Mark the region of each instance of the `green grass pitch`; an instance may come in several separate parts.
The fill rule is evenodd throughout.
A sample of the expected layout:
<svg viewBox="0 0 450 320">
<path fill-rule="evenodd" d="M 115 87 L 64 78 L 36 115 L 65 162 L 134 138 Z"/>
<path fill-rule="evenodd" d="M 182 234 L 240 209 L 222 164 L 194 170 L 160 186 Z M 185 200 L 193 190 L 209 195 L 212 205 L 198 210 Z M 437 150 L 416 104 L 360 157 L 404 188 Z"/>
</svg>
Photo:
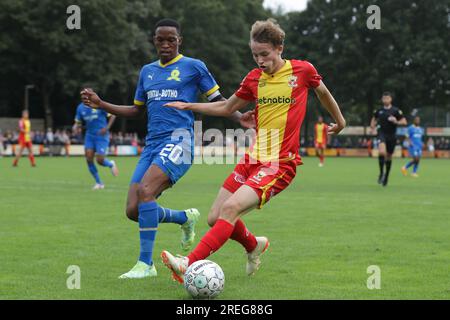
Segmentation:
<svg viewBox="0 0 450 320">
<path fill-rule="evenodd" d="M 306 158 L 291 186 L 273 199 L 261 210 L 250 213 L 243 219 L 254 234 L 268 236 L 272 244 L 262 258 L 262 267 L 254 277 L 245 276 L 246 257 L 242 248 L 232 240 L 210 258 L 222 266 L 226 277 L 225 289 L 218 299 L 450 299 L 450 240 L 450 165 L 448 160 L 422 160 L 418 179 L 401 176 L 400 168 L 407 159 L 394 159 L 389 187 L 383 188 L 376 183 L 378 167 L 376 159 L 346 158 L 327 158 L 325 168 L 319 168 L 315 158 Z M 125 217 L 124 212 L 128 183 L 138 158 L 116 158 L 121 172 L 115 179 L 106 168 L 98 168 L 106 186 L 106 190 L 92 191 L 93 182 L 82 157 L 74 158 L 37 158 L 38 168 L 30 168 L 27 158 L 22 158 L 18 168 L 11 167 L 12 158 L 0 158 L 0 299 L 189 299 L 184 288 L 171 280 L 169 272 L 161 263 L 159 255 L 163 248 L 181 254 L 179 226 L 168 224 L 160 225 L 154 255 L 159 277 L 140 280 L 118 280 L 117 276 L 129 270 L 137 260 L 139 248 L 137 225 Z M 220 186 L 234 166 L 228 165 L 194 165 L 173 189 L 166 191 L 159 200 L 160 205 L 177 209 L 196 207 L 203 213 L 197 229 L 197 240 L 207 231 L 206 216 Z M 369 290 L 366 285 L 369 275 L 366 270 L 372 264 L 381 268 L 381 289 Z M 70 264 L 81 268 L 81 289 L 68 290 L 66 284 Z"/>
</svg>

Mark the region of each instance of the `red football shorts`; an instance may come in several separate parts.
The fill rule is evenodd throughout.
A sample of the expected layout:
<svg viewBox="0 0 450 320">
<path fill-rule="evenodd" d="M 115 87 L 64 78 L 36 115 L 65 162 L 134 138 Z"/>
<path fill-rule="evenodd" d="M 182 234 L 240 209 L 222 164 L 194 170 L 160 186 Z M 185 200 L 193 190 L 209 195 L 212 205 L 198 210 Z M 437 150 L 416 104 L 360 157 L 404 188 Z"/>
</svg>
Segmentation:
<svg viewBox="0 0 450 320">
<path fill-rule="evenodd" d="M 318 149 L 325 149 L 326 147 L 327 146 L 323 143 L 317 143 L 316 141 L 315 146 L 315 148 Z"/>
<path fill-rule="evenodd" d="M 260 208 L 274 196 L 289 186 L 296 174 L 296 162 L 293 160 L 285 162 L 275 163 L 262 163 L 251 158 L 246 154 L 238 163 L 233 171 L 224 182 L 223 187 L 232 193 L 233 193 L 243 185 L 246 185 L 252 188 L 257 194 L 259 198 L 259 203 L 258 208 Z"/>
<path fill-rule="evenodd" d="M 30 141 L 25 141 L 25 139 L 20 139 L 19 137 L 19 143 L 20 147 L 25 148 L 31 149 L 32 147 L 32 142 Z"/>
</svg>

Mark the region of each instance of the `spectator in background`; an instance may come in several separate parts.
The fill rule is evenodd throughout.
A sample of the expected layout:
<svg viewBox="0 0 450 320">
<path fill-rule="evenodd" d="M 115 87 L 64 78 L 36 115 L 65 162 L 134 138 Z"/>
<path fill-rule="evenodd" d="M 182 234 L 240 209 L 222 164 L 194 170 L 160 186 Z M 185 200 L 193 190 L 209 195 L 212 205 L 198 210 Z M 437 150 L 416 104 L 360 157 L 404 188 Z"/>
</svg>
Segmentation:
<svg viewBox="0 0 450 320">
<path fill-rule="evenodd" d="M 132 137 L 130 133 L 126 133 L 124 138 L 123 140 L 123 144 L 127 145 L 131 145 L 132 139 Z"/>
<path fill-rule="evenodd" d="M 9 129 L 5 134 L 5 138 L 4 142 L 5 148 L 6 150 L 6 147 L 8 144 L 11 145 L 13 144 L 13 134 Z"/>
<path fill-rule="evenodd" d="M 364 137 L 362 140 L 361 146 L 359 147 L 363 148 L 367 148 L 368 146 L 368 141 L 367 137 Z"/>
<path fill-rule="evenodd" d="M 430 152 L 434 152 L 435 150 L 434 143 L 434 139 L 433 141 L 432 137 L 429 137 L 427 141 L 427 148 Z"/>
<path fill-rule="evenodd" d="M 132 136 L 132 140 L 131 145 L 135 147 L 137 147 L 139 143 L 139 141 L 137 133 L 134 133 Z"/>
<path fill-rule="evenodd" d="M 57 145 L 63 145 L 61 134 L 61 130 L 58 129 L 54 134 L 54 144 Z"/>
<path fill-rule="evenodd" d="M 436 149 L 440 150 L 443 149 L 444 145 L 444 142 L 442 137 L 440 138 L 438 138 L 436 142 Z"/>
<path fill-rule="evenodd" d="M 124 143 L 124 139 L 123 134 L 120 130 L 117 135 L 117 143 L 118 145 L 122 145 Z"/>
<path fill-rule="evenodd" d="M 45 144 L 49 145 L 53 145 L 54 143 L 54 135 L 52 129 L 53 128 L 48 128 L 47 131 L 45 140 Z"/>
<path fill-rule="evenodd" d="M 11 144 L 17 144 L 19 141 L 19 133 L 15 131 L 13 132 L 12 133 L 11 140 Z"/>
<path fill-rule="evenodd" d="M 43 144 L 45 139 L 44 134 L 42 131 L 36 131 L 34 136 L 33 143 L 38 144 L 36 145 L 41 145 Z"/>
<path fill-rule="evenodd" d="M 309 136 L 308 139 L 307 146 L 310 147 L 314 147 L 314 138 L 313 136 Z"/>
<path fill-rule="evenodd" d="M 345 141 L 345 143 L 344 147 L 348 148 L 352 148 L 353 147 L 353 143 L 351 137 L 348 136 Z"/>
<path fill-rule="evenodd" d="M 79 127 L 78 127 L 74 129 L 71 135 L 71 143 L 74 144 L 83 144 L 84 142 L 84 140 L 82 134 L 82 129 Z"/>
<path fill-rule="evenodd" d="M 60 137 L 62 143 L 64 147 L 65 152 L 65 156 L 68 157 L 69 157 L 70 153 L 70 145 L 71 143 L 69 135 L 67 131 L 65 130 L 63 130 Z"/>
<path fill-rule="evenodd" d="M 372 157 L 373 144 L 373 140 L 372 138 L 368 138 L 367 141 L 367 145 L 368 153 L 369 157 Z"/>
<path fill-rule="evenodd" d="M 332 142 L 332 146 L 335 148 L 340 148 L 341 146 L 340 137 L 335 136 Z"/>
<path fill-rule="evenodd" d="M 0 130 L 0 157 L 4 156 L 3 155 L 4 149 L 4 144 L 5 138 L 1 129 Z"/>
<path fill-rule="evenodd" d="M 44 142 L 44 143 L 48 148 L 50 157 L 51 156 L 53 156 L 53 151 L 54 139 L 54 135 L 52 129 L 53 128 L 48 128 L 47 131 L 46 136 Z"/>
</svg>

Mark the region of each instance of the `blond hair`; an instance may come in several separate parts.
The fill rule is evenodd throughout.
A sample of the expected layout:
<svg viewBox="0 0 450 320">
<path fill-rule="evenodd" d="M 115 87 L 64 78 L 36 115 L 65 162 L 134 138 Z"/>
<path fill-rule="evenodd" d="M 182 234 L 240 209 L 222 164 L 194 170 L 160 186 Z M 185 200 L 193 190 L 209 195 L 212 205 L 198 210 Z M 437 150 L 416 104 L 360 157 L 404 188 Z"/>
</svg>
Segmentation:
<svg viewBox="0 0 450 320">
<path fill-rule="evenodd" d="M 251 40 L 256 42 L 263 43 L 270 43 L 275 47 L 284 44 L 285 33 L 275 19 L 270 18 L 263 21 L 257 21 L 253 24 L 250 32 L 250 36 Z"/>
</svg>

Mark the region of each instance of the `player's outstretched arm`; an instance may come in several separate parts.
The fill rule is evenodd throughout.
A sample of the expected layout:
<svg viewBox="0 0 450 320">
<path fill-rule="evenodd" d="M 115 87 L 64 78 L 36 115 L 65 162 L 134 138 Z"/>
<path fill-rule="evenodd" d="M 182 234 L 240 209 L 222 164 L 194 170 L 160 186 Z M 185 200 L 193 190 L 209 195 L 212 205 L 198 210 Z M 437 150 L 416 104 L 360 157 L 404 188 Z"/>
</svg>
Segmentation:
<svg viewBox="0 0 450 320">
<path fill-rule="evenodd" d="M 73 124 L 72 128 L 72 132 L 75 133 L 76 133 L 79 128 L 81 127 L 81 123 L 77 121 Z"/>
<path fill-rule="evenodd" d="M 107 134 L 110 130 L 115 120 L 116 116 L 114 115 L 110 115 L 109 120 L 107 126 L 101 129 L 100 131 L 101 135 L 103 135 Z"/>
<path fill-rule="evenodd" d="M 107 126 L 107 130 L 109 131 L 113 125 L 115 121 L 116 117 L 115 115 L 111 115 L 108 122 Z"/>
<path fill-rule="evenodd" d="M 81 98 L 83 103 L 88 106 L 95 109 L 102 109 L 111 114 L 124 117 L 135 118 L 141 116 L 144 112 L 145 108 L 141 106 L 133 105 L 118 105 L 112 104 L 102 100 L 93 90 L 89 88 L 85 88 L 80 92 Z"/>
<path fill-rule="evenodd" d="M 248 100 L 241 99 L 234 95 L 232 95 L 228 100 L 209 103 L 189 103 L 177 101 L 165 104 L 165 106 L 175 108 L 181 110 L 190 110 L 196 112 L 201 113 L 212 116 L 218 116 L 229 117 L 235 112 L 245 107 L 249 102 Z"/>
<path fill-rule="evenodd" d="M 407 125 L 407 121 L 405 117 L 400 118 L 399 120 L 394 116 L 390 116 L 388 119 L 388 121 L 390 121 L 395 124 L 398 125 L 402 125 L 406 126 Z"/>
<path fill-rule="evenodd" d="M 19 122 L 19 132 L 21 133 L 25 133 L 25 128 L 23 123 L 21 119 Z"/>
<path fill-rule="evenodd" d="M 254 129 L 256 126 L 255 113 L 252 109 L 252 111 L 248 111 L 244 113 L 242 113 L 238 111 L 236 111 L 229 116 L 228 119 L 238 123 L 243 127 L 247 129 Z M 216 100 L 217 101 L 226 101 L 227 99 L 223 98 L 225 97 L 220 96 L 220 99 Z M 216 102 L 213 99 L 212 102 Z"/>
<path fill-rule="evenodd" d="M 321 80 L 320 85 L 314 89 L 315 92 L 318 98 L 321 103 L 327 110 L 336 122 L 329 125 L 328 132 L 330 134 L 337 134 L 345 128 L 346 122 L 337 103 L 325 85 Z"/>
<path fill-rule="evenodd" d="M 372 117 L 370 122 L 370 126 L 371 132 L 372 134 L 376 134 L 376 129 L 377 121 L 375 117 Z"/>
<path fill-rule="evenodd" d="M 397 123 L 398 125 L 402 125 L 406 126 L 407 124 L 407 119 L 404 117 L 400 119 Z"/>
</svg>

